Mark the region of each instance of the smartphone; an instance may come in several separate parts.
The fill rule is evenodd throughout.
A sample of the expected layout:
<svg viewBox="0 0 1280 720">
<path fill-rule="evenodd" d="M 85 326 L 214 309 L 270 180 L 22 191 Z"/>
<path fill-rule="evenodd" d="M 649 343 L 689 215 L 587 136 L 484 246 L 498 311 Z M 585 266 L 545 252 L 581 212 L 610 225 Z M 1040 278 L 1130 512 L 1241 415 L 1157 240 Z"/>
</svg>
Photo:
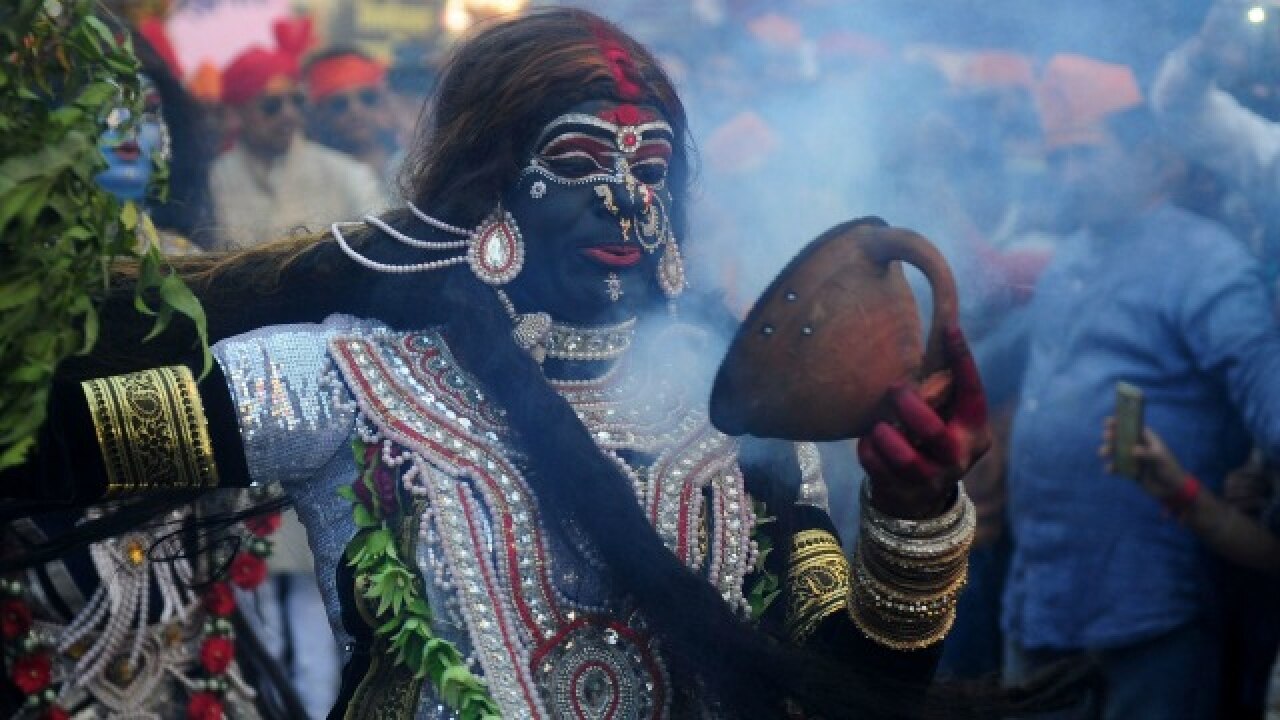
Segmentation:
<svg viewBox="0 0 1280 720">
<path fill-rule="evenodd" d="M 1130 477 L 1137 477 L 1139 470 L 1138 463 L 1132 452 L 1135 445 L 1141 442 L 1144 426 L 1144 400 L 1142 391 L 1138 387 L 1122 381 L 1116 384 L 1115 431 L 1113 441 L 1113 458 L 1115 470 L 1118 474 Z"/>
</svg>

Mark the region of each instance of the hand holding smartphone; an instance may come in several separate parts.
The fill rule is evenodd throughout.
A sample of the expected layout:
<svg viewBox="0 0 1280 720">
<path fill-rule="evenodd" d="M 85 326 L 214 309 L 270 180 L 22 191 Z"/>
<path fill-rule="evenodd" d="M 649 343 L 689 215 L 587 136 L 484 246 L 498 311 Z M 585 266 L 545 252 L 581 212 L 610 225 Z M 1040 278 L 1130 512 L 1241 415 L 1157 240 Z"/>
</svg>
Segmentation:
<svg viewBox="0 0 1280 720">
<path fill-rule="evenodd" d="M 1121 381 L 1116 386 L 1115 430 L 1113 442 L 1113 459 L 1115 470 L 1118 474 L 1137 479 L 1140 470 L 1139 463 L 1133 453 L 1133 448 L 1142 441 L 1143 430 L 1145 426 L 1143 393 L 1137 386 Z"/>
</svg>

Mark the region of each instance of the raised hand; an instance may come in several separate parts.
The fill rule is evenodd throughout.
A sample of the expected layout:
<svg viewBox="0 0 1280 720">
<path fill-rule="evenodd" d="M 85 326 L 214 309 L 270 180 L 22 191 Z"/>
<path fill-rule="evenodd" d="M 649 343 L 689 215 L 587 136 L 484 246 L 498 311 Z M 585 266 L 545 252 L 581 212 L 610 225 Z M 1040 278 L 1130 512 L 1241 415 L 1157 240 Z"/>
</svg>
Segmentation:
<svg viewBox="0 0 1280 720">
<path fill-rule="evenodd" d="M 1209 10 L 1199 32 L 1191 42 L 1200 61 L 1207 63 L 1216 74 L 1226 74 L 1229 80 L 1247 69 L 1249 62 L 1248 48 L 1258 34 L 1266 30 L 1265 23 L 1254 26 L 1248 16 L 1254 4 L 1235 0 L 1218 0 Z M 1275 8 L 1262 8 L 1262 13 L 1275 12 Z"/>
<path fill-rule="evenodd" d="M 989 449 L 991 439 L 985 394 L 976 364 L 959 327 L 947 327 L 944 332 L 948 362 L 953 376 L 953 394 L 945 418 L 928 405 L 913 388 L 899 387 L 891 391 L 898 423 L 880 422 L 858 444 L 859 458 L 870 479 L 873 506 L 891 516 L 906 519 L 922 519 L 938 515 L 946 510 L 954 497 L 957 480 Z"/>
</svg>

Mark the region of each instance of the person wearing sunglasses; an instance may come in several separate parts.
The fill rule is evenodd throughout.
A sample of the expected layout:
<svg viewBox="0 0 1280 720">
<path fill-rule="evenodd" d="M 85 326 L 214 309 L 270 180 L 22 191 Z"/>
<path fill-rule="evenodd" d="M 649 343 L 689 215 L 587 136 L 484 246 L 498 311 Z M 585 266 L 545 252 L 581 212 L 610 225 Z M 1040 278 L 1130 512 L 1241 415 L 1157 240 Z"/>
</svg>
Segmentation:
<svg viewBox="0 0 1280 720">
<path fill-rule="evenodd" d="M 314 55 L 304 66 L 303 75 L 307 89 L 309 104 L 307 134 L 315 141 L 356 158 L 374 170 L 380 178 L 389 179 L 390 161 L 397 146 L 384 66 L 361 51 L 347 47 L 334 47 Z"/>
<path fill-rule="evenodd" d="M 283 21 L 276 26 L 277 48 L 270 50 L 257 46 L 245 50 L 228 65 L 223 76 L 222 100 L 239 128 L 235 144 L 214 163 L 211 178 L 220 242 L 227 247 L 247 247 L 301 228 L 319 229 L 334 220 L 380 210 L 384 206 L 379 182 L 372 171 L 357 160 L 307 139 L 302 133 L 304 112 L 311 112 L 302 85 L 298 60 L 310 39 L 306 33 L 293 32 L 294 25 Z"/>
</svg>

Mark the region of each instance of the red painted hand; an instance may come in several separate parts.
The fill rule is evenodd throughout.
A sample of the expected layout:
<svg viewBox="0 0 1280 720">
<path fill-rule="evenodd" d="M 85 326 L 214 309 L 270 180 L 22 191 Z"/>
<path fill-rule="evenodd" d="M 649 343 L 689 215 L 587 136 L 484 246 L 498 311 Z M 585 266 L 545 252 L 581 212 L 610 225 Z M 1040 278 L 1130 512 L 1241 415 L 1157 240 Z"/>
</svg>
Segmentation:
<svg viewBox="0 0 1280 720">
<path fill-rule="evenodd" d="M 922 519 L 942 514 L 953 499 L 957 481 L 989 448 L 991 440 L 985 395 L 976 365 L 962 332 L 956 326 L 944 329 L 946 351 L 953 378 L 953 394 L 943 417 L 926 403 L 915 390 L 905 387 L 894 388 L 892 398 L 898 420 L 897 426 L 882 421 L 857 444 L 859 458 L 870 479 L 874 506 L 890 516 L 907 519 Z"/>
</svg>

